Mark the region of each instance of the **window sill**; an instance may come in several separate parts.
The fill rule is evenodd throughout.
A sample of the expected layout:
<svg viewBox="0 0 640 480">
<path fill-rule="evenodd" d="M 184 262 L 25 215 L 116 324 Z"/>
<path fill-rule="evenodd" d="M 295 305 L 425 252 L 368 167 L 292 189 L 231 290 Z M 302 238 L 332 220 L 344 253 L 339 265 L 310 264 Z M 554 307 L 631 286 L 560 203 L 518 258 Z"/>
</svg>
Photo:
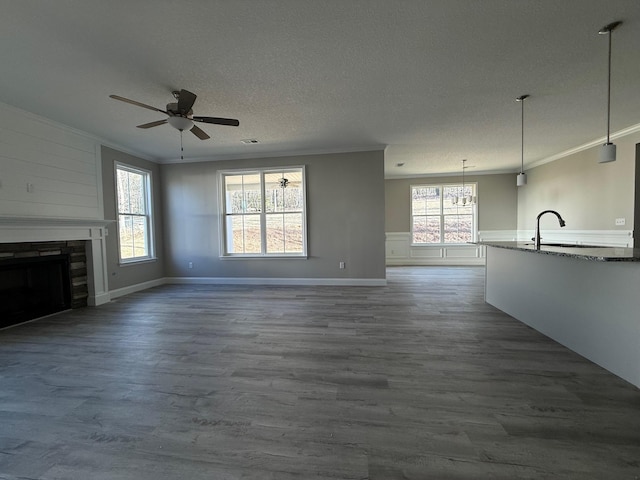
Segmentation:
<svg viewBox="0 0 640 480">
<path fill-rule="evenodd" d="M 132 266 L 144 264 L 149 263 L 153 263 L 157 261 L 157 257 L 152 257 L 150 258 L 146 258 L 137 260 L 137 259 L 122 261 L 121 259 L 119 262 L 119 266 L 122 267 Z"/>
<path fill-rule="evenodd" d="M 222 260 L 281 260 L 285 259 L 304 260 L 308 260 L 308 255 L 221 255 L 219 258 Z"/>
<path fill-rule="evenodd" d="M 474 245 L 474 240 L 469 242 L 457 243 L 434 243 L 430 244 L 416 243 L 411 243 L 410 246 L 418 248 L 429 247 L 435 247 L 439 248 L 448 247 L 462 247 Z"/>
</svg>

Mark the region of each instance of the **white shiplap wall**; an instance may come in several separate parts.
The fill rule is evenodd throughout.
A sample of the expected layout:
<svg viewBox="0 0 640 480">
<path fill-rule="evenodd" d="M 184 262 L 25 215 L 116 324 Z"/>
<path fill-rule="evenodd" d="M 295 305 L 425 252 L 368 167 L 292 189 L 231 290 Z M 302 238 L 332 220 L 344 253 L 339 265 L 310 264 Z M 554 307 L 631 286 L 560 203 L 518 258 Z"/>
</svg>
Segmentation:
<svg viewBox="0 0 640 480">
<path fill-rule="evenodd" d="M 100 162 L 100 144 L 96 139 L 67 127 L 10 106 L 0 103 L 0 216 L 54 218 L 103 219 L 102 196 L 102 184 Z"/>
<path fill-rule="evenodd" d="M 104 221 L 100 148 L 100 142 L 87 134 L 7 105 L 0 103 L 0 243 L 81 240 L 87 241 L 87 261 L 89 296 L 88 305 L 99 305 L 110 301 L 106 263 L 106 226 L 108 222 Z"/>
</svg>

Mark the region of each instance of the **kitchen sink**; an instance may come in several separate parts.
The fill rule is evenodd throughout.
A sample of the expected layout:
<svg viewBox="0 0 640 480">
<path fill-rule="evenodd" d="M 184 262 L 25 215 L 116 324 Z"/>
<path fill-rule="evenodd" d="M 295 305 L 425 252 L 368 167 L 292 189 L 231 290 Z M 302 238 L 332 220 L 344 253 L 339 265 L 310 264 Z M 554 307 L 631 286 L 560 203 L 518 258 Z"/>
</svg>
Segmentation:
<svg viewBox="0 0 640 480">
<path fill-rule="evenodd" d="M 541 247 L 547 247 L 570 248 L 599 248 L 598 246 L 590 245 L 578 244 L 556 243 L 543 243 L 542 242 Z M 530 246 L 534 246 L 534 243 L 528 243 L 525 245 Z"/>
</svg>

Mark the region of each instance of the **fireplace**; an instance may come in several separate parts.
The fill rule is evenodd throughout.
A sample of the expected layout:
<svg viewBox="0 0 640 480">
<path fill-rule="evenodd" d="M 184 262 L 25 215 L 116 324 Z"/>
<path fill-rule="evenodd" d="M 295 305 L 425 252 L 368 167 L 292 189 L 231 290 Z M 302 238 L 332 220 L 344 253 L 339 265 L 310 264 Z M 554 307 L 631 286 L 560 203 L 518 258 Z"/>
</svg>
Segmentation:
<svg viewBox="0 0 640 480">
<path fill-rule="evenodd" d="M 110 301 L 106 264 L 106 244 L 107 226 L 113 221 L 96 219 L 85 219 L 5 216 L 0 214 L 0 264 L 19 258 L 30 258 L 60 255 L 68 255 L 71 287 L 71 308 L 102 305 Z"/>
<path fill-rule="evenodd" d="M 86 250 L 84 241 L 62 241 L 54 242 L 0 244 L 0 328 L 30 320 L 71 308 L 87 306 L 87 281 Z"/>
</svg>

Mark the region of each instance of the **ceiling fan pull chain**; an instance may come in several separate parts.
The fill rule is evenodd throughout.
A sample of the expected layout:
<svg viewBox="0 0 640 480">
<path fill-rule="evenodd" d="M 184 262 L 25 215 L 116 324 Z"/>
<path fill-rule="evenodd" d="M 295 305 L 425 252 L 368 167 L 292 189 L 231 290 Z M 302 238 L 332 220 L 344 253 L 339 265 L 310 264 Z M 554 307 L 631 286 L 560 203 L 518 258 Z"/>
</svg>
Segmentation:
<svg viewBox="0 0 640 480">
<path fill-rule="evenodd" d="M 181 161 L 183 161 L 183 130 L 180 130 L 180 138 L 181 156 Z"/>
</svg>

